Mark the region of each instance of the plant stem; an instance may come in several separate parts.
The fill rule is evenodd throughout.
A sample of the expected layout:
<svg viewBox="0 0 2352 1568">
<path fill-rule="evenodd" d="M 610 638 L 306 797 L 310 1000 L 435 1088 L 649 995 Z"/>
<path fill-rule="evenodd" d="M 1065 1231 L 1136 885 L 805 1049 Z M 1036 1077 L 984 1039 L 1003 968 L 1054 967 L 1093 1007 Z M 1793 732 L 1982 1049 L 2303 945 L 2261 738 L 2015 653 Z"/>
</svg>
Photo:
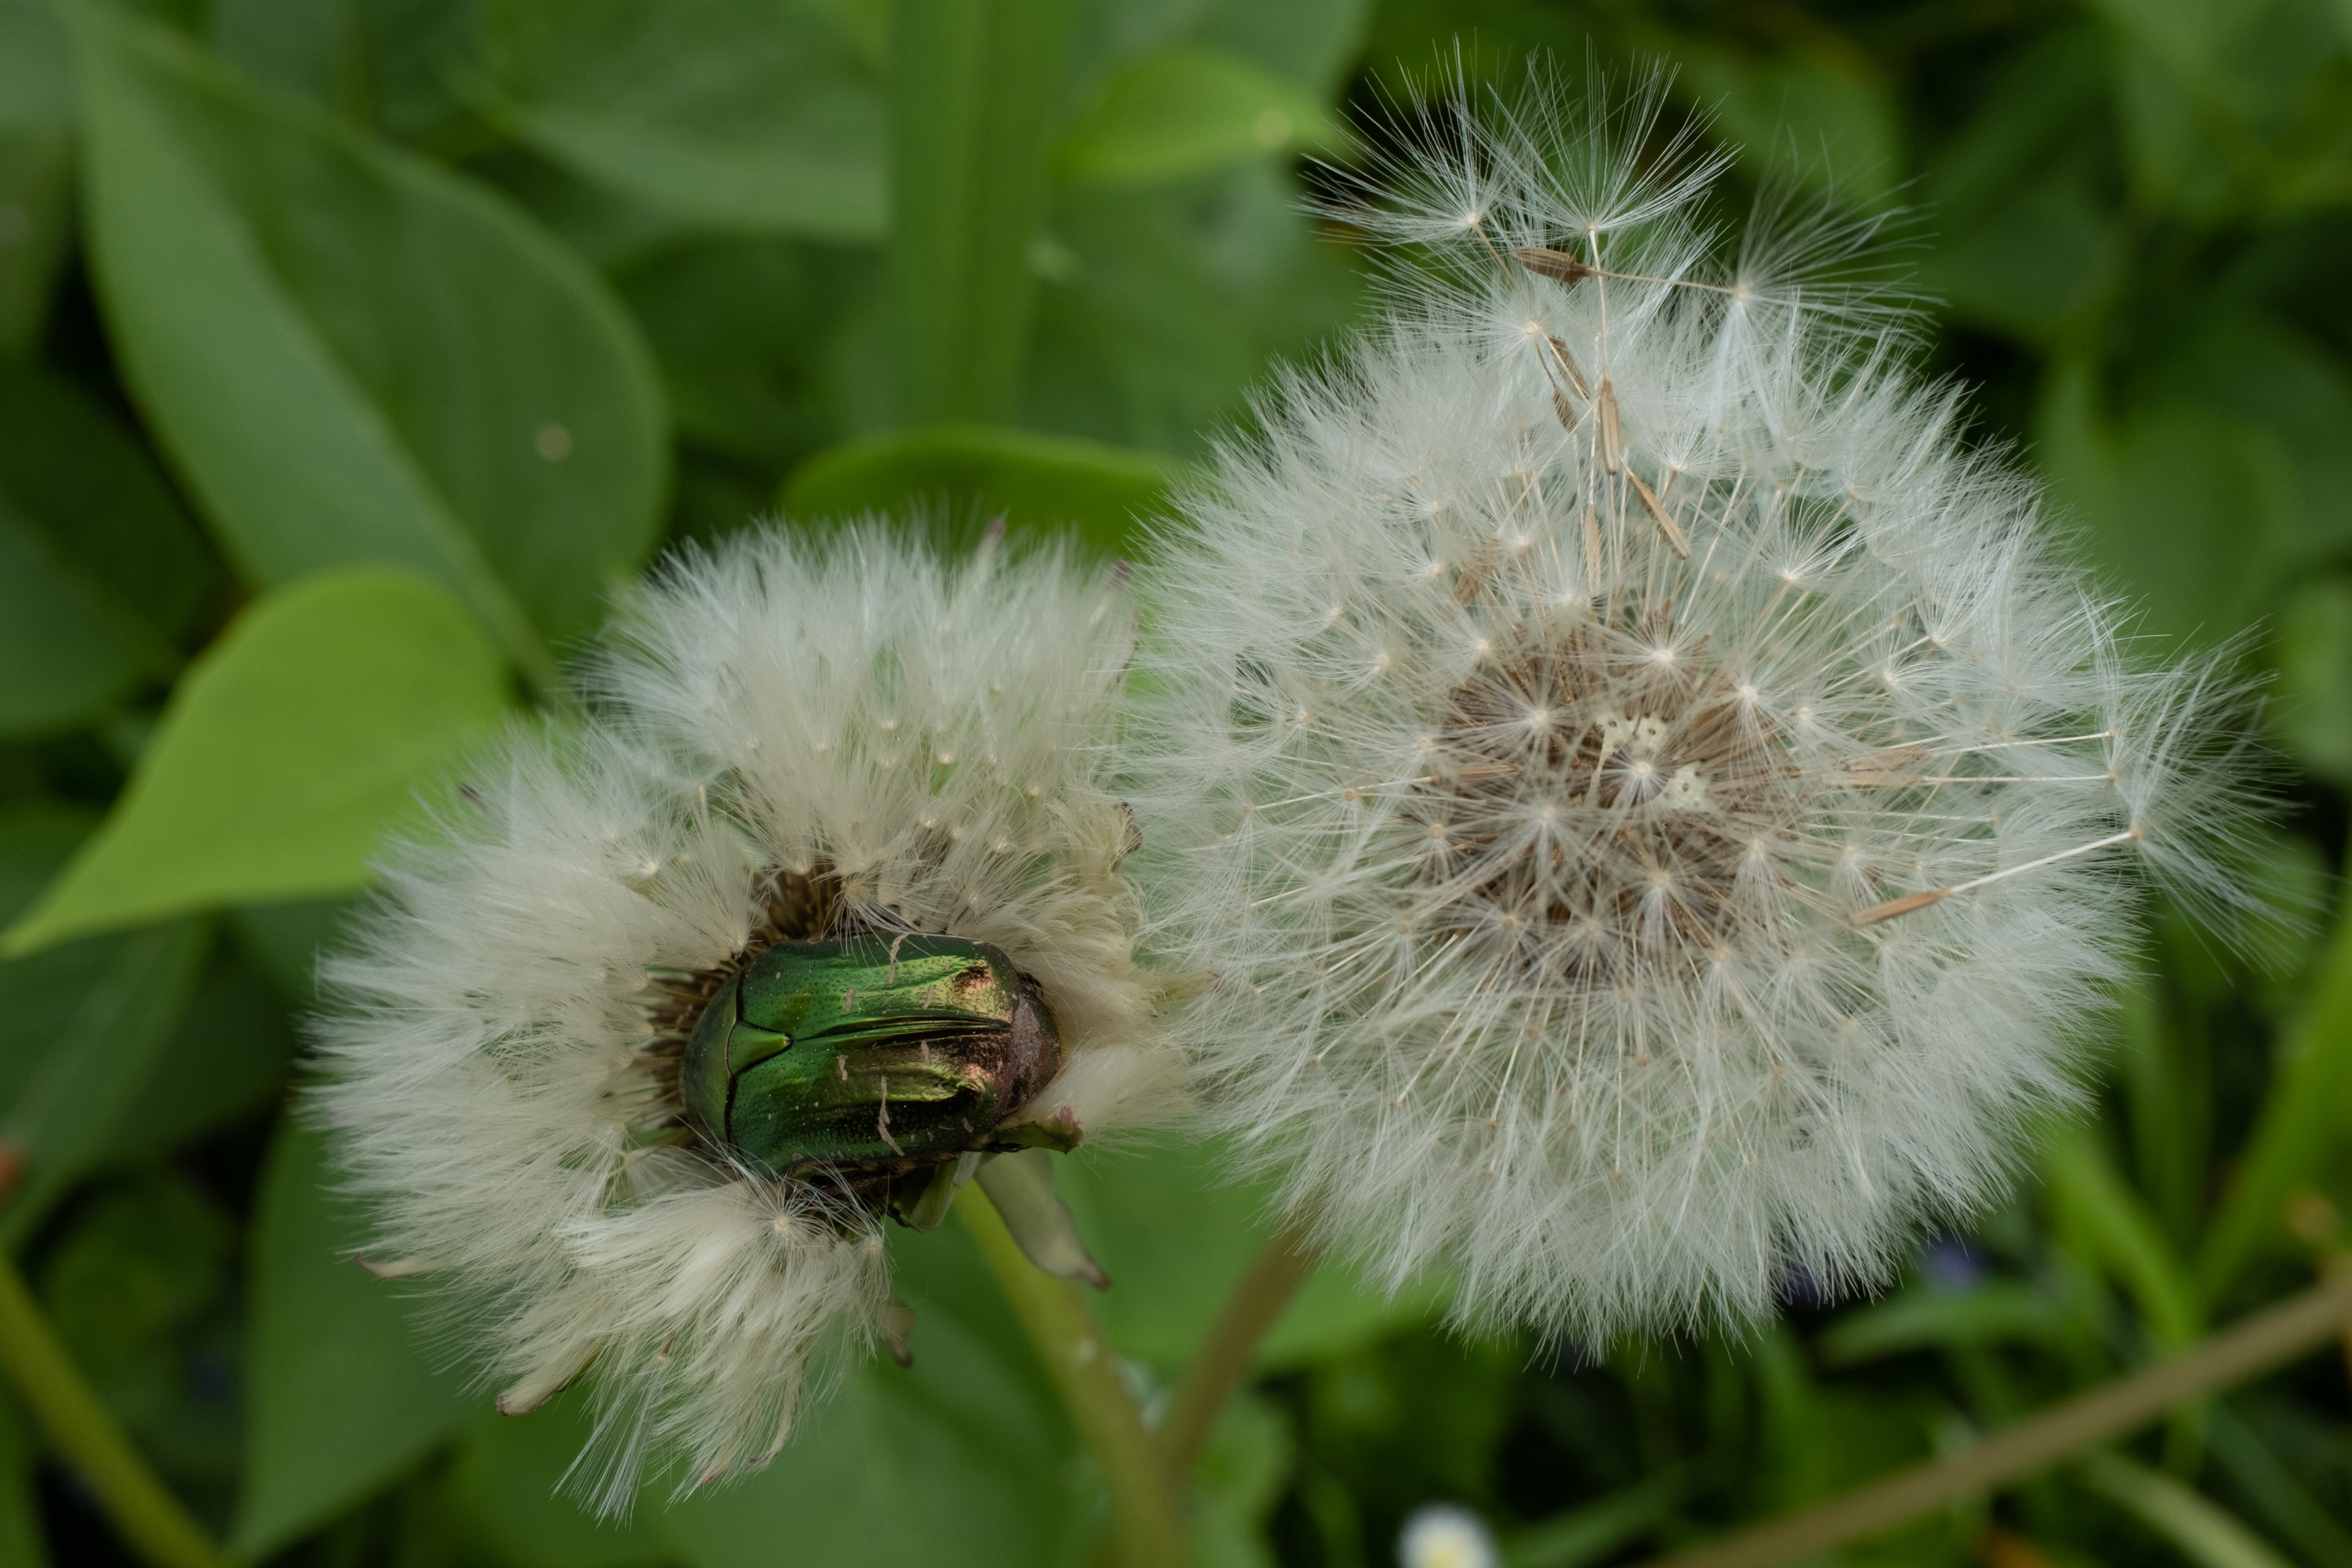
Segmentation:
<svg viewBox="0 0 2352 1568">
<path fill-rule="evenodd" d="M 1317 1265 L 1317 1258 L 1302 1229 L 1289 1226 L 1267 1240 L 1255 1254 L 1192 1362 L 1158 1436 L 1171 1472 L 1180 1477 L 1189 1472 L 1224 1405 L 1252 1368 L 1261 1342 Z"/>
<path fill-rule="evenodd" d="M 1722 1538 L 1658 1563 L 1657 1568 L 1770 1568 L 1874 1535 L 1978 1493 L 2006 1486 L 2153 1421 L 2178 1405 L 2219 1391 L 2305 1353 L 2343 1333 L 2352 1317 L 2352 1273 L 2346 1273 L 2245 1319 L 2186 1352 L 2014 1424 L 1965 1452 L 1910 1468 L 1824 1503 Z"/>
<path fill-rule="evenodd" d="M 1049 201 L 1063 73 L 1072 34 L 1073 0 L 895 0 L 888 82 L 891 206 L 887 254 L 890 319 L 898 335 L 898 422 L 1002 421 L 1016 402 L 1035 308 L 1039 273 L 1032 252 Z"/>
<path fill-rule="evenodd" d="M 1041 1272 L 1024 1256 L 976 1183 L 959 1194 L 956 1211 L 975 1239 L 1052 1378 L 1074 1424 L 1104 1473 L 1113 1502 L 1113 1539 L 1122 1568 L 1184 1568 L 1187 1557 L 1181 1520 L 1170 1471 L 1146 1427 L 1137 1403 L 1121 1380 L 1115 1353 L 1074 1284 Z"/>
<path fill-rule="evenodd" d="M 93 1489 L 124 1541 L 156 1568 L 227 1568 L 227 1561 L 121 1434 L 73 1366 L 37 1307 L 13 1260 L 0 1255 L 0 1360 L 56 1447 Z"/>
</svg>

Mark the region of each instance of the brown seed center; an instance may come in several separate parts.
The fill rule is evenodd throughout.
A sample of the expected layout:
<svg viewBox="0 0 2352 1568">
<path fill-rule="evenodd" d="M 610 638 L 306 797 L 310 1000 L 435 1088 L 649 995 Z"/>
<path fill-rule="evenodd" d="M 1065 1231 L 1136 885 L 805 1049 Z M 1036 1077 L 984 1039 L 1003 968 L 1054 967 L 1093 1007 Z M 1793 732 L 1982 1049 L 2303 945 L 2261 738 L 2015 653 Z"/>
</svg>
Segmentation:
<svg viewBox="0 0 2352 1568">
<path fill-rule="evenodd" d="M 1698 962 L 1733 946 L 1743 876 L 1778 878 L 1769 846 L 1788 841 L 1797 802 L 1775 731 L 1699 646 L 1677 645 L 1656 625 L 1612 627 L 1587 621 L 1501 647 L 1448 697 L 1431 776 L 1418 788 L 1412 814 L 1425 826 L 1422 874 L 1452 894 L 1444 925 L 1463 933 L 1499 931 L 1526 948 L 1530 960 L 1595 982 L 1664 961 Z"/>
</svg>

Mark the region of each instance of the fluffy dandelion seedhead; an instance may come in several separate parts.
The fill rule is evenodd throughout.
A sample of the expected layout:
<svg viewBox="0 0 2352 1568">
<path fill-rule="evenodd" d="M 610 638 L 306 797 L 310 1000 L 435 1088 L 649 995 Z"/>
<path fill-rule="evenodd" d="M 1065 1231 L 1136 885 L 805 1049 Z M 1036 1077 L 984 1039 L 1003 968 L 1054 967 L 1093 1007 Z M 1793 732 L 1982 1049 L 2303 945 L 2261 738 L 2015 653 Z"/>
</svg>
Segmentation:
<svg viewBox="0 0 2352 1568">
<path fill-rule="evenodd" d="M 1446 251 L 1448 267 L 1411 268 L 1389 323 L 1327 368 L 1288 375 L 1187 510 L 1147 583 L 1153 626 L 1129 760 L 1158 889 L 1155 942 L 1213 981 L 1188 1013 L 1188 1037 L 1214 1080 L 1214 1116 L 1286 1183 L 1290 1210 L 1396 1281 L 1429 1265 L 1456 1271 L 1464 1320 L 1516 1319 L 1582 1338 L 1767 1308 L 1794 1268 L 1834 1284 L 1877 1280 L 1914 1221 L 1964 1213 L 1993 1194 L 2025 1112 L 2068 1099 L 2077 1043 L 2131 944 L 2135 864 L 2218 904 L 2242 897 L 2229 867 L 2248 811 L 2232 732 L 2243 704 L 2213 666 L 2154 668 L 2126 657 L 2115 610 L 2046 547 L 2032 484 L 2007 460 L 1960 445 L 1952 393 L 1921 385 L 1888 358 L 1865 295 L 1725 267 L 1689 216 L 1708 175 L 1643 163 L 1649 100 L 1583 120 L 1549 97 L 1523 114 L 1432 119 L 1360 216 L 1370 232 Z M 1799 233 L 1743 258 L 1836 248 Z"/>
<path fill-rule="evenodd" d="M 781 1445 L 820 1342 L 904 1339 L 877 1226 L 885 1212 L 926 1224 L 984 1153 L 1057 1146 L 1163 1108 L 1173 1066 L 1149 1022 L 1151 990 L 1130 959 L 1138 919 L 1119 872 L 1134 826 L 1097 780 L 1096 752 L 1133 635 L 1119 587 L 1047 552 L 1008 560 L 1000 543 L 951 568 L 867 528 L 824 539 L 776 532 L 680 558 L 636 596 L 591 674 L 588 720 L 513 737 L 466 773 L 432 839 L 398 852 L 365 923 L 323 972 L 335 1008 L 320 1026 L 330 1079 L 320 1095 L 355 1189 L 376 1202 L 385 1272 L 435 1275 L 456 1336 L 505 1384 L 501 1409 L 527 1410 L 588 1371 L 600 1398 L 598 1446 L 579 1479 L 606 1510 L 625 1509 L 644 1458 L 682 1458 L 687 1487 L 762 1464 Z"/>
</svg>

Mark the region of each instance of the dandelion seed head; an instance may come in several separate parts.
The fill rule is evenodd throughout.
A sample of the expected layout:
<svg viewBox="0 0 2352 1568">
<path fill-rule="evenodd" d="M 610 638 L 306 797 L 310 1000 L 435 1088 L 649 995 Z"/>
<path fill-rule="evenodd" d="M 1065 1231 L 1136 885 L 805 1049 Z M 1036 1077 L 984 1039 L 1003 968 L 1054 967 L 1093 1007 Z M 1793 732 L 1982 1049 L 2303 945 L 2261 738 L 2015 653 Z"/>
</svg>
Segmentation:
<svg viewBox="0 0 2352 1568">
<path fill-rule="evenodd" d="M 896 1335 L 876 1188 L 854 1173 L 769 1170 L 685 1117 L 678 1063 L 705 1004 L 735 970 L 778 941 L 940 932 L 1001 949 L 1052 1009 L 1066 1065 L 1019 1114 L 1040 1121 L 1066 1113 L 1088 1135 L 1167 1111 L 1178 1075 L 1132 954 L 1139 920 L 1122 869 L 1133 821 L 1101 784 L 1099 750 L 1131 639 L 1126 616 L 1098 616 L 1100 575 L 1053 552 L 995 549 L 950 565 L 869 524 L 834 534 L 766 532 L 675 558 L 631 597 L 583 678 L 584 716 L 515 732 L 469 766 L 471 801 L 388 858 L 382 894 L 322 971 L 331 1010 L 318 1026 L 328 1080 L 317 1096 L 352 1189 L 374 1208 L 373 1255 L 429 1260 L 447 1336 L 520 1412 L 584 1375 L 598 1407 L 595 1441 L 572 1482 L 602 1512 L 625 1511 L 644 1468 L 669 1468 L 685 1489 L 759 1467 L 783 1440 L 812 1374 Z"/>
<path fill-rule="evenodd" d="M 2249 815 L 2242 691 L 2220 662 L 2165 669 L 2124 652 L 2117 613 L 2045 541 L 2033 485 L 2011 462 L 1960 440 L 1955 395 L 1905 370 L 1900 300 L 1820 284 L 1809 269 L 1860 241 L 1765 212 L 1769 237 L 1730 255 L 1691 216 L 1717 165 L 1657 128 L 1657 84 L 1580 107 L 1543 79 L 1527 102 L 1482 113 L 1439 105 L 1337 216 L 1438 262 L 1399 267 L 1389 321 L 1329 365 L 1284 374 L 1248 436 L 1232 436 L 1142 582 L 1152 621 L 1125 763 L 1152 860 L 1153 944 L 1173 963 L 1225 978 L 1189 1005 L 1182 1028 L 1210 1079 L 1210 1112 L 1281 1185 L 1290 1214 L 1390 1283 L 1441 1263 L 1458 1278 L 1461 1321 L 1519 1321 L 1580 1341 L 1765 1311 L 1797 1271 L 1829 1288 L 1883 1281 L 1919 1222 L 1949 1223 L 1998 1194 L 2027 1110 L 2074 1100 L 2081 1047 L 2134 943 L 2139 869 L 2210 905 L 2248 904 L 2239 864 Z M 1358 644 L 1393 654 L 1381 681 L 1356 678 Z M 1240 800 L 1258 802 L 1248 834 L 1219 834 Z M 1314 609 L 1348 603 L 1344 639 Z M 1433 217 L 1476 208 L 1476 233 Z"/>
</svg>

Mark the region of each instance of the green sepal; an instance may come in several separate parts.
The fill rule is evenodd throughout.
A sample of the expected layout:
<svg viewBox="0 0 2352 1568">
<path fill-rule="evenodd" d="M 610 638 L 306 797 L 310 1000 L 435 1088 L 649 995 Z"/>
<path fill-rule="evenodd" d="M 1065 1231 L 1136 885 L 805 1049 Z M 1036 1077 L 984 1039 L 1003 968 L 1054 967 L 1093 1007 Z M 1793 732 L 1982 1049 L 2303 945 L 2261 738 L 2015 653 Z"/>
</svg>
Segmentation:
<svg viewBox="0 0 2352 1568">
<path fill-rule="evenodd" d="M 1025 1256 L 1042 1271 L 1061 1278 L 1083 1281 L 1100 1290 L 1108 1289 L 1110 1281 L 1080 1238 L 1068 1207 L 1053 1188 L 1051 1156 L 1043 1149 L 1029 1149 L 992 1156 L 982 1161 L 976 1179 Z"/>
</svg>

